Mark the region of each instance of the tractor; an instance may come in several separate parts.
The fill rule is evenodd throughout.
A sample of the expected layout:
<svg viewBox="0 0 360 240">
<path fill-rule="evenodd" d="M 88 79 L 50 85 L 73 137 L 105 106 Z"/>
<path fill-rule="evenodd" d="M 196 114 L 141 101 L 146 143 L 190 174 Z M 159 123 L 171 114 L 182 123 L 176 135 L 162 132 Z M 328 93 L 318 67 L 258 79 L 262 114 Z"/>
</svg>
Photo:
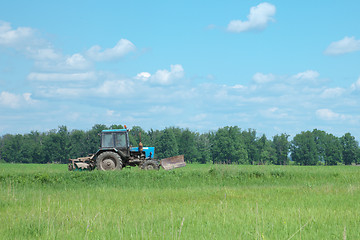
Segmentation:
<svg viewBox="0 0 360 240">
<path fill-rule="evenodd" d="M 150 170 L 152 169 L 157 170 L 161 167 L 167 170 L 186 166 L 183 155 L 176 156 L 159 160 L 155 160 L 155 147 L 143 147 L 141 140 L 141 136 L 139 133 L 140 140 L 138 148 L 130 146 L 129 137 L 129 130 L 125 128 L 126 129 L 119 129 L 103 130 L 100 135 L 101 137 L 101 146 L 95 154 L 92 154 L 86 157 L 82 157 L 74 159 L 69 159 L 68 167 L 69 171 L 77 171 L 92 170 L 96 169 L 105 171 L 112 170 L 120 170 L 125 167 L 137 166 L 145 170 Z"/>
</svg>

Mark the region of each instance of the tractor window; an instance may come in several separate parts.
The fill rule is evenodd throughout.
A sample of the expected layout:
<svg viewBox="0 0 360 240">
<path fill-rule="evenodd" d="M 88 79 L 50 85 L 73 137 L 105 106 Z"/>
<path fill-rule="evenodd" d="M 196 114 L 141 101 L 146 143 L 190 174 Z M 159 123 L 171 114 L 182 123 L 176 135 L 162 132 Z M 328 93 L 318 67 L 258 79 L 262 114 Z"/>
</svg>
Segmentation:
<svg viewBox="0 0 360 240">
<path fill-rule="evenodd" d="M 122 133 L 117 133 L 115 136 L 115 144 L 116 148 L 125 148 L 127 147 L 126 140 L 126 135 Z"/>
<path fill-rule="evenodd" d="M 113 135 L 111 134 L 103 134 L 102 143 L 102 147 L 114 147 L 113 139 Z"/>
</svg>

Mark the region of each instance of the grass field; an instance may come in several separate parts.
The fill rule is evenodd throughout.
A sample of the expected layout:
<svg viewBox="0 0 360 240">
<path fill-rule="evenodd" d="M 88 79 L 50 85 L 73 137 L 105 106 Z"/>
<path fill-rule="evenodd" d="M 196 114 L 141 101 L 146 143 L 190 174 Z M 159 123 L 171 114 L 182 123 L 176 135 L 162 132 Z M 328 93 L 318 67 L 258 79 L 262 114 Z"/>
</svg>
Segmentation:
<svg viewBox="0 0 360 240">
<path fill-rule="evenodd" d="M 171 171 L 142 171 L 136 168 L 127 169 L 117 172 L 67 172 L 67 165 L 36 165 L 0 164 L 0 239 L 7 239 L 360 239 L 360 168 L 354 166 L 314 167 L 284 166 L 200 165 L 189 165 L 184 168 Z"/>
</svg>

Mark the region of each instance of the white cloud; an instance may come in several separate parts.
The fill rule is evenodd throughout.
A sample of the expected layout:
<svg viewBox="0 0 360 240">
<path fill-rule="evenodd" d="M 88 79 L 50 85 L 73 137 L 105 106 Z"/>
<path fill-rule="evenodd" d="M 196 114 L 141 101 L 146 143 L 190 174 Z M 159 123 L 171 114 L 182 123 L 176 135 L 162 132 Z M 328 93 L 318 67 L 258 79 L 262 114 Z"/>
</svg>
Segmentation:
<svg viewBox="0 0 360 240">
<path fill-rule="evenodd" d="M 0 105 L 11 108 L 15 109 L 33 104 L 37 102 L 31 98 L 31 93 L 25 93 L 21 95 L 18 95 L 4 91 L 0 93 Z"/>
<path fill-rule="evenodd" d="M 32 59 L 39 60 L 51 60 L 58 59 L 61 55 L 54 50 L 50 43 L 46 40 L 38 36 L 36 30 L 28 27 L 18 27 L 17 29 L 13 29 L 10 23 L 0 21 L 0 45 L 7 47 L 12 48 L 22 53 L 26 56 Z"/>
<path fill-rule="evenodd" d="M 184 77 L 184 70 L 181 64 L 170 65 L 170 71 L 165 69 L 161 70 L 157 70 L 153 75 L 151 73 L 147 72 L 142 72 L 137 74 L 133 79 L 145 81 L 144 82 L 149 80 L 152 84 L 153 83 L 161 85 L 169 85 L 173 83 L 175 81 Z"/>
<path fill-rule="evenodd" d="M 39 91 L 38 89 L 38 94 L 42 95 L 43 97 L 52 98 L 61 98 L 62 100 L 66 98 L 77 98 L 85 96 L 89 96 L 89 91 L 86 91 L 88 90 L 82 88 L 66 87 L 40 87 Z"/>
<path fill-rule="evenodd" d="M 92 80 L 96 79 L 96 75 L 94 72 L 74 73 L 39 73 L 33 72 L 28 75 L 28 79 L 34 81 L 81 81 Z"/>
<path fill-rule="evenodd" d="M 287 118 L 289 117 L 287 113 L 283 110 L 282 110 L 277 107 L 271 107 L 267 109 L 266 110 L 260 111 L 264 117 L 268 118 L 277 119 L 282 119 Z"/>
<path fill-rule="evenodd" d="M 58 71 L 77 70 L 81 70 L 88 69 L 92 64 L 86 59 L 81 54 L 77 53 L 70 56 L 65 56 L 60 52 L 54 49 L 52 45 L 46 40 L 37 36 L 35 30 L 27 27 L 20 27 L 16 29 L 12 29 L 10 23 L 4 22 L 0 22 L 0 45 L 7 47 L 13 48 L 15 49 L 29 58 L 35 60 L 34 64 L 38 68 L 48 71 Z"/>
<path fill-rule="evenodd" d="M 138 74 L 137 74 L 135 78 L 135 79 L 144 81 L 148 81 L 151 76 L 151 74 L 147 72 L 142 72 Z"/>
<path fill-rule="evenodd" d="M 332 121 L 333 120 L 345 120 L 347 118 L 346 115 L 336 113 L 329 109 L 325 108 L 323 109 L 318 109 L 316 112 L 316 114 L 320 119 Z"/>
<path fill-rule="evenodd" d="M 77 53 L 78 54 L 73 54 L 73 55 L 67 58 L 66 58 L 65 62 L 65 66 L 68 68 L 73 69 L 85 69 L 89 67 L 90 65 L 89 61 L 86 60 L 81 54 Z"/>
<path fill-rule="evenodd" d="M 70 56 L 64 57 L 60 53 L 58 57 L 51 59 L 42 59 L 35 62 L 35 66 L 41 70 L 48 71 L 58 72 L 69 71 L 82 71 L 90 69 L 93 65 L 90 61 L 85 58 L 82 54 L 77 53 Z"/>
<path fill-rule="evenodd" d="M 276 11 L 276 7 L 273 5 L 266 2 L 265 2 L 253 7 L 251 7 L 249 15 L 247 16 L 248 20 L 247 21 L 235 20 L 230 21 L 228 25 L 227 30 L 231 32 L 237 32 L 235 33 L 242 32 L 252 30 L 260 30 L 265 29 L 269 21 L 274 21 L 273 16 L 275 15 Z"/>
<path fill-rule="evenodd" d="M 359 51 L 360 49 L 360 40 L 356 40 L 355 37 L 347 37 L 347 36 L 343 38 L 343 39 L 336 42 L 332 42 L 325 51 L 324 53 L 327 55 L 339 55 L 352 52 Z"/>
<path fill-rule="evenodd" d="M 157 105 L 159 106 L 153 106 L 149 108 L 149 112 L 156 114 L 162 114 L 164 113 L 172 115 L 177 115 L 182 113 L 183 111 L 183 109 L 181 109 L 171 106 L 161 106 Z"/>
<path fill-rule="evenodd" d="M 184 74 L 184 70 L 182 66 L 183 65 L 177 64 L 170 66 L 170 71 L 166 70 L 167 69 L 162 70 L 158 70 L 155 74 L 151 76 L 150 81 L 151 79 L 151 82 L 162 85 L 167 85 L 171 84 L 176 80 L 183 78 Z"/>
<path fill-rule="evenodd" d="M 57 52 L 52 48 L 48 47 L 49 48 L 36 48 L 28 47 L 26 48 L 27 52 L 27 55 L 32 56 L 30 57 L 38 61 L 44 61 L 53 60 L 51 61 L 59 60 L 62 58 L 61 54 Z"/>
<path fill-rule="evenodd" d="M 294 76 L 295 79 L 302 80 L 313 80 L 317 78 L 320 74 L 316 71 L 311 70 L 307 70 L 307 71 L 299 73 L 295 75 Z"/>
<path fill-rule="evenodd" d="M 21 44 L 25 43 L 25 41 L 30 39 L 34 37 L 34 30 L 30 28 L 26 27 L 20 27 L 16 29 L 12 29 L 11 24 L 7 22 L 0 21 L 0 45 L 1 45 L 18 48 L 22 48 L 24 46 Z"/>
<path fill-rule="evenodd" d="M 243 85 L 239 84 L 237 84 L 231 87 L 234 89 L 243 90 L 247 89 L 247 87 Z"/>
<path fill-rule="evenodd" d="M 263 84 L 273 81 L 275 78 L 276 77 L 272 74 L 267 74 L 259 73 L 255 73 L 253 77 L 253 81 L 258 84 Z"/>
<path fill-rule="evenodd" d="M 93 60 L 96 61 L 106 61 L 115 60 L 120 58 L 124 56 L 128 53 L 135 50 L 135 46 L 133 43 L 126 39 L 120 39 L 116 45 L 112 48 L 101 51 L 101 47 L 97 45 L 92 47 L 87 51 L 87 55 Z"/>
<path fill-rule="evenodd" d="M 356 82 L 351 85 L 351 90 L 354 91 L 360 91 L 360 76 L 359 78 Z"/>
<path fill-rule="evenodd" d="M 203 113 L 199 113 L 201 114 L 198 114 L 194 116 L 190 117 L 190 120 L 196 122 L 203 121 L 207 119 L 208 118 L 208 114 Z"/>
<path fill-rule="evenodd" d="M 134 83 L 130 80 L 109 80 L 107 81 L 106 81 L 100 86 L 96 89 L 95 88 L 93 92 L 100 96 L 102 96 L 106 98 L 119 98 L 124 96 L 124 95 L 128 96 L 132 94 L 134 90 Z"/>
<path fill-rule="evenodd" d="M 329 88 L 325 89 L 321 95 L 322 98 L 337 98 L 341 96 L 346 90 L 343 88 L 337 87 L 335 88 Z"/>
</svg>

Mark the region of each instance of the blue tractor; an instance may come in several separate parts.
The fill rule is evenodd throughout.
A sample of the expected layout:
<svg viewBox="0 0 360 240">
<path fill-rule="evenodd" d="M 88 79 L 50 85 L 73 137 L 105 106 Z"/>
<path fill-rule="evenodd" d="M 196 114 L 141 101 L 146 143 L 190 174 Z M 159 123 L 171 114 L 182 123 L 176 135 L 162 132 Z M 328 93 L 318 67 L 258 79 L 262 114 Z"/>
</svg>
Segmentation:
<svg viewBox="0 0 360 240">
<path fill-rule="evenodd" d="M 92 170 L 96 169 L 105 171 L 110 170 L 120 170 L 125 167 L 130 166 L 139 166 L 141 169 L 148 170 L 152 169 L 157 170 L 162 167 L 166 170 L 186 166 L 183 155 L 176 156 L 160 160 L 154 158 L 155 154 L 154 147 L 143 147 L 140 136 L 139 147 L 131 147 L 129 140 L 129 129 L 113 129 L 111 130 L 103 130 L 101 133 L 101 147 L 96 153 L 89 156 L 69 160 L 68 168 L 70 171 L 77 170 L 81 171 L 84 170 Z"/>
</svg>

